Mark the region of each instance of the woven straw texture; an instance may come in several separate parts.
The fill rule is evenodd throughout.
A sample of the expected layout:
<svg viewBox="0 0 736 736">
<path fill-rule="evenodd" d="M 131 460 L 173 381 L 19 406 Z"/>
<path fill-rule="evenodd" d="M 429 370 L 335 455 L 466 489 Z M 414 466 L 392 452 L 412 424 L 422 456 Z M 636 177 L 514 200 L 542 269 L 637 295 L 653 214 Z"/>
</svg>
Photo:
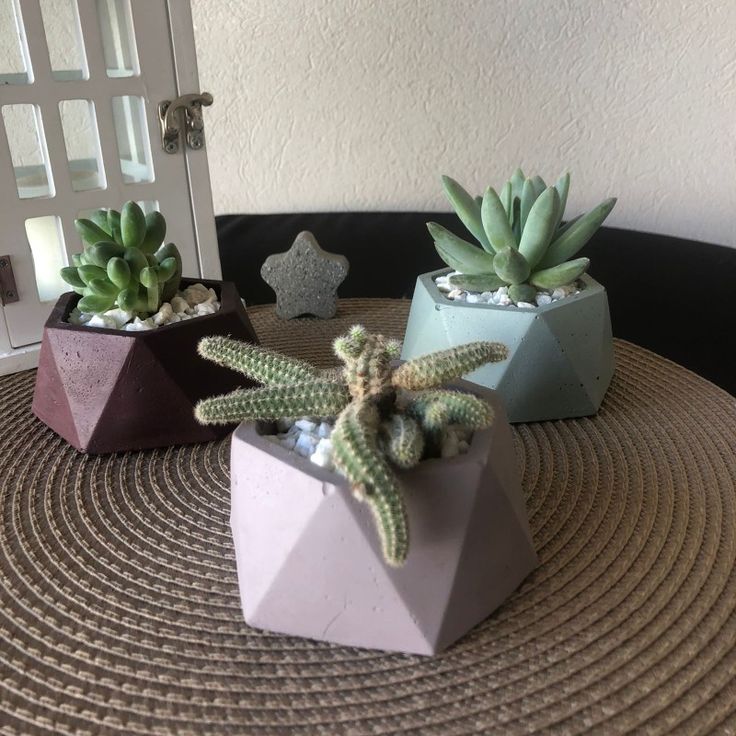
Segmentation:
<svg viewBox="0 0 736 736">
<path fill-rule="evenodd" d="M 500 610 L 440 657 L 421 658 L 349 649 L 250 630 L 242 621 L 229 527 L 228 441 L 117 456 L 85 457 L 73 451 L 29 413 L 34 372 L 0 378 L 0 592 L 0 734 L 420 734 L 424 735 L 565 733 L 736 734 L 736 508 L 736 401 L 706 381 L 636 346 L 617 342 L 617 372 L 601 413 L 594 418 L 515 427 L 516 444 L 540 567 Z M 334 320 L 280 322 L 269 307 L 250 310 L 254 325 L 264 344 L 324 365 L 330 365 L 329 340 L 355 321 L 400 338 L 409 303 L 384 300 L 347 300 Z"/>
</svg>

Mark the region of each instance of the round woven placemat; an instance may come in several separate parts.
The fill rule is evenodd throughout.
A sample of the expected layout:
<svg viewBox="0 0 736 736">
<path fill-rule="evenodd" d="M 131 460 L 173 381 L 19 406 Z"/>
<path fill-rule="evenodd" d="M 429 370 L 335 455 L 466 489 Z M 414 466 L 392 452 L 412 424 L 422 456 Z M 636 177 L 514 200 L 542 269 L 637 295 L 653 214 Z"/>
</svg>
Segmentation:
<svg viewBox="0 0 736 736">
<path fill-rule="evenodd" d="M 86 457 L 75 452 L 29 414 L 34 372 L 0 378 L 0 591 L 0 734 L 425 734 L 636 733 L 733 734 L 736 727 L 736 505 L 736 401 L 703 379 L 640 348 L 617 341 L 617 373 L 600 414 L 594 418 L 515 427 L 516 444 L 540 567 L 505 605 L 442 656 L 422 658 L 350 649 L 250 630 L 242 621 L 229 528 L 228 441 L 116 456 Z M 348 300 L 333 321 L 278 321 L 269 307 L 250 310 L 255 328 L 265 344 L 328 366 L 330 339 L 355 321 L 397 337 L 403 334 L 409 303 L 384 300 Z"/>
</svg>

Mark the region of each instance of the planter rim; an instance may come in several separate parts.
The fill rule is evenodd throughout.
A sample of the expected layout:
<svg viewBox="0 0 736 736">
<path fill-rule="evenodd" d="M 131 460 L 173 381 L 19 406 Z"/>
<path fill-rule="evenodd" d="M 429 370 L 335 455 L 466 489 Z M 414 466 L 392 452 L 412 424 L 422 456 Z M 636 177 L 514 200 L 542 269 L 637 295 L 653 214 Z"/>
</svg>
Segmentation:
<svg viewBox="0 0 736 736">
<path fill-rule="evenodd" d="M 134 339 L 161 333 L 188 324 L 191 320 L 164 325 L 148 330 L 134 331 L 97 327 L 93 328 L 72 324 L 67 321 L 69 315 L 81 298 L 80 294 L 70 291 L 62 294 L 58 299 L 44 327 L 82 332 L 86 334 L 100 334 L 127 337 Z M 180 284 L 188 286 L 196 283 L 200 283 L 209 288 L 214 288 L 219 294 L 222 309 L 212 314 L 194 317 L 201 325 L 205 321 L 217 317 L 224 306 L 224 298 L 235 295 L 236 299 L 240 298 L 233 282 L 183 277 Z"/>
<path fill-rule="evenodd" d="M 444 306 L 470 308 L 494 311 L 501 311 L 508 314 L 536 314 L 556 309 L 579 301 L 595 293 L 605 291 L 605 287 L 586 273 L 582 274 L 578 279 L 585 283 L 585 289 L 574 295 L 569 296 L 547 305 L 537 306 L 532 309 L 520 308 L 511 309 L 507 306 L 462 302 L 457 302 L 448 298 L 438 289 L 434 280 L 437 276 L 444 275 L 454 270 L 447 267 L 422 274 L 418 278 L 424 285 L 428 292 L 435 302 Z"/>
<path fill-rule="evenodd" d="M 300 471 L 318 480 L 349 491 L 349 482 L 344 476 L 313 463 L 309 459 L 283 447 L 278 443 L 268 439 L 268 435 L 261 433 L 258 429 L 269 422 L 259 422 L 247 421 L 239 424 L 234 433 L 237 438 L 265 452 L 275 459 L 288 464 Z M 481 461 L 488 438 L 494 429 L 494 423 L 498 421 L 508 421 L 499 401 L 494 399 L 496 391 L 462 380 L 449 383 L 448 388 L 461 389 L 473 394 L 488 402 L 493 407 L 494 419 L 490 426 L 484 429 L 474 431 L 468 451 L 450 458 L 428 458 L 415 467 L 405 470 L 392 467 L 400 479 L 420 469 L 430 468 L 439 463 L 447 465 Z"/>
</svg>

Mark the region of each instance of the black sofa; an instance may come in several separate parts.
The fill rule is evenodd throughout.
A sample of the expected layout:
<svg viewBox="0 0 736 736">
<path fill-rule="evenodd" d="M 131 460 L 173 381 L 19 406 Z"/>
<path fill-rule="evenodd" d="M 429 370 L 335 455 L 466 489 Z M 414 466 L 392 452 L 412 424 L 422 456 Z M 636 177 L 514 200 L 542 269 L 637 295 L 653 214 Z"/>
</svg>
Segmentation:
<svg viewBox="0 0 736 736">
<path fill-rule="evenodd" d="M 736 295 L 736 249 L 653 234 L 602 227 L 580 253 L 591 258 L 590 274 L 607 287 L 614 335 L 640 345 L 685 366 L 736 395 L 736 311 L 733 300 Z M 270 215 L 229 215 L 217 217 L 217 230 L 224 279 L 233 280 L 248 304 L 273 303 L 275 294 L 260 277 L 260 268 L 267 255 L 287 250 L 299 230 L 311 230 L 325 250 L 346 255 L 350 262 L 350 273 L 338 293 L 343 297 L 378 297 L 411 298 L 417 274 L 443 267 L 424 224 L 432 219 L 462 235 L 462 227 L 453 213 L 369 213 L 321 213 Z"/>
</svg>

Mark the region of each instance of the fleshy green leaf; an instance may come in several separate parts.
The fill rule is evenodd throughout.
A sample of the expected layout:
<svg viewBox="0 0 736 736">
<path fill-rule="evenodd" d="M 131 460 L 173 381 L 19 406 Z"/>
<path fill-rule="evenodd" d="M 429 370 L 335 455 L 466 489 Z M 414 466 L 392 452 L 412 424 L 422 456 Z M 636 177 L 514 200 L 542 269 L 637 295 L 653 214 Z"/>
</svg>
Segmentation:
<svg viewBox="0 0 736 736">
<path fill-rule="evenodd" d="M 494 256 L 493 263 L 496 274 L 509 284 L 523 283 L 528 279 L 530 271 L 530 266 L 522 254 L 515 249 L 507 247 L 501 250 Z"/>
<path fill-rule="evenodd" d="M 563 263 L 553 267 L 537 271 L 530 277 L 529 282 L 536 287 L 544 289 L 554 289 L 572 283 L 587 269 L 590 262 L 588 258 L 579 258 L 574 260 Z"/>
<path fill-rule="evenodd" d="M 450 177 L 443 175 L 442 182 L 445 193 L 459 218 L 471 234 L 480 242 L 484 249 L 489 250 L 490 246 L 481 219 L 480 207 L 474 198 L 456 181 Z"/>
<path fill-rule="evenodd" d="M 493 271 L 493 256 L 481 249 L 461 239 L 437 223 L 429 222 L 427 227 L 434 240 L 437 252 L 446 264 L 455 270 L 468 274 L 488 273 Z"/>
<path fill-rule="evenodd" d="M 470 291 L 476 291 L 480 292 L 489 291 L 493 291 L 501 287 L 506 285 L 506 282 L 494 273 L 476 274 L 471 275 L 461 274 L 450 275 L 449 282 L 453 287 Z"/>
<path fill-rule="evenodd" d="M 506 247 L 517 248 L 517 243 L 510 225 L 506 211 L 498 195 L 492 187 L 488 187 L 484 193 L 481 211 L 482 222 L 490 245 L 490 252 L 494 253 Z"/>
<path fill-rule="evenodd" d="M 121 213 L 120 226 L 123 245 L 127 248 L 134 247 L 139 248 L 143 241 L 146 234 L 146 218 L 140 206 L 135 201 L 127 201 L 123 207 Z"/>
<path fill-rule="evenodd" d="M 555 187 L 549 187 L 535 201 L 529 213 L 522 233 L 519 251 L 525 258 L 531 268 L 535 267 L 545 254 L 555 232 L 559 207 L 559 196 Z"/>
<path fill-rule="evenodd" d="M 564 215 L 570 186 L 570 173 L 566 173 L 557 180 L 555 187 L 558 193 L 560 202 L 555 232 L 558 229 Z M 557 232 L 556 236 L 560 234 Z"/>
<path fill-rule="evenodd" d="M 548 249 L 546 254 L 539 264 L 543 268 L 549 268 L 560 264 L 574 256 L 589 240 L 606 218 L 613 208 L 616 202 L 615 197 L 606 200 L 589 212 L 581 217 L 563 233 L 557 236 Z"/>
</svg>

